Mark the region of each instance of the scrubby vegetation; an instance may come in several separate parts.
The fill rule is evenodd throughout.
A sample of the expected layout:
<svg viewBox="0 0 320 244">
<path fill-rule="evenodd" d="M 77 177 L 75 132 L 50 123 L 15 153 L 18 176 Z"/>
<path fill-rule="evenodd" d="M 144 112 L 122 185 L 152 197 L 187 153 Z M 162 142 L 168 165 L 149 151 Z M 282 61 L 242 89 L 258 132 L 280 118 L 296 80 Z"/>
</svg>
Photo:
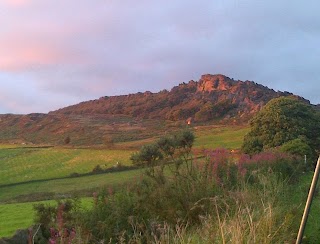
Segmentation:
<svg viewBox="0 0 320 244">
<path fill-rule="evenodd" d="M 282 146 L 283 151 L 289 152 L 299 155 L 307 155 L 309 159 L 314 160 L 319 152 L 320 144 L 320 138 L 318 132 L 320 129 L 320 114 L 309 104 L 294 97 L 282 97 L 271 100 L 256 116 L 250 121 L 251 131 L 245 136 L 242 148 L 245 153 L 253 154 L 271 148 Z"/>
<path fill-rule="evenodd" d="M 245 155 L 232 155 L 229 151 L 224 149 L 208 150 L 203 152 L 204 159 L 192 159 L 190 151 L 193 141 L 191 132 L 186 131 L 179 134 L 159 139 L 155 144 L 149 146 L 154 150 L 143 149 L 132 157 L 135 163 L 147 166 L 146 171 L 136 183 L 115 191 L 111 188 L 94 194 L 93 199 L 94 203 L 92 208 L 87 210 L 80 210 L 69 202 L 60 203 L 54 208 L 47 208 L 38 204 L 36 222 L 42 224 L 42 231 L 52 241 L 60 243 L 71 239 L 77 243 L 143 243 L 147 242 L 164 243 L 279 243 L 294 241 L 300 216 L 296 214 L 297 206 L 290 199 L 293 193 L 293 189 L 299 180 L 299 174 L 304 166 L 300 158 L 276 151 L 263 152 L 252 157 Z M 51 218 L 45 218 L 49 210 Z M 153 154 L 157 157 L 144 157 Z"/>
</svg>

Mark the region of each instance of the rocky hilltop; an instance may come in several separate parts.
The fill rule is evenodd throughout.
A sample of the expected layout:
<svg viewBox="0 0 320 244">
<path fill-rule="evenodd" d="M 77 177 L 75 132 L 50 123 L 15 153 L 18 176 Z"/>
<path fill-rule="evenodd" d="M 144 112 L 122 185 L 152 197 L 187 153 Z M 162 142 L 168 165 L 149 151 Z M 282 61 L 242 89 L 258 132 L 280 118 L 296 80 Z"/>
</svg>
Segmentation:
<svg viewBox="0 0 320 244">
<path fill-rule="evenodd" d="M 201 76 L 199 81 L 192 80 L 187 83 L 183 83 L 171 89 L 171 91 L 164 90 L 157 93 L 148 92 L 119 96 L 107 97 L 103 97 L 97 100 L 90 101 L 67 107 L 50 113 L 51 114 L 62 114 L 66 115 L 75 114 L 81 115 L 90 114 L 99 114 L 126 115 L 138 118 L 147 119 L 184 120 L 191 117 L 198 121 L 206 121 L 214 119 L 231 118 L 233 117 L 237 119 L 241 118 L 245 120 L 249 118 L 270 100 L 276 97 L 294 95 L 287 92 L 278 92 L 251 81 L 237 81 L 221 74 L 215 75 L 206 74 Z"/>
<path fill-rule="evenodd" d="M 103 144 L 148 138 L 168 130 L 176 123 L 183 123 L 187 120 L 203 123 L 245 123 L 270 100 L 280 96 L 292 96 L 292 93 L 275 91 L 252 81 L 245 81 L 235 80 L 221 74 L 215 75 L 205 74 L 197 81 L 192 80 L 187 83 L 182 83 L 174 87 L 170 91 L 164 90 L 157 93 L 146 92 L 119 96 L 103 97 L 99 99 L 81 103 L 44 114 L 14 115 L 0 115 L 0 141 L 6 141 L 20 143 L 42 143 L 57 144 L 70 143 L 80 145 Z"/>
</svg>

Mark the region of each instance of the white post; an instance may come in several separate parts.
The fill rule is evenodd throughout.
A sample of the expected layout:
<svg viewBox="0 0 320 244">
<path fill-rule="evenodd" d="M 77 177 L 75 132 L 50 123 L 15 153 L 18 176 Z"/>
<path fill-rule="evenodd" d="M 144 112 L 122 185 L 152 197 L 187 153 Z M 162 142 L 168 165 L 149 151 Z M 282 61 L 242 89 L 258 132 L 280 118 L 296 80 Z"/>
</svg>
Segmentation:
<svg viewBox="0 0 320 244">
<path fill-rule="evenodd" d="M 305 163 L 306 165 L 307 163 L 307 155 L 304 155 Z"/>
</svg>

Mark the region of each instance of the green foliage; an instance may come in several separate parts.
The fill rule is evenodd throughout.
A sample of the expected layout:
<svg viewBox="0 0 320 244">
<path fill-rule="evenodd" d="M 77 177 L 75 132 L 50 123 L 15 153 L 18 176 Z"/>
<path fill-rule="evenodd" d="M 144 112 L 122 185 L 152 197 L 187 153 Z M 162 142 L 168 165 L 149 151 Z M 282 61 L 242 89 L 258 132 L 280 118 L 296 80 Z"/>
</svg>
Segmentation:
<svg viewBox="0 0 320 244">
<path fill-rule="evenodd" d="M 83 213 L 82 217 L 78 223 L 78 224 L 85 232 L 89 231 L 92 239 L 97 241 L 105 239 L 114 241 L 119 239 L 123 232 L 127 237 L 133 234 L 132 225 L 135 218 L 138 214 L 137 210 L 140 208 L 136 206 L 138 203 L 135 194 L 129 192 L 123 191 L 113 193 L 111 189 L 107 190 L 109 191 L 104 190 L 98 194 L 94 196 L 94 205 L 92 209 Z"/>
<path fill-rule="evenodd" d="M 194 134 L 189 130 L 184 130 L 179 133 L 175 135 L 174 136 L 174 140 L 176 141 L 177 147 L 188 153 L 189 153 L 193 145 L 195 138 Z"/>
<path fill-rule="evenodd" d="M 294 97 L 281 97 L 272 100 L 250 121 L 251 131 L 245 136 L 242 150 L 246 153 L 252 154 L 269 148 L 280 146 L 285 143 L 298 138 L 304 137 L 308 145 L 311 147 L 314 152 L 318 150 L 320 145 L 320 139 L 317 132 L 320 130 L 320 115 L 314 110 L 312 106 Z"/>
<path fill-rule="evenodd" d="M 130 159 L 132 160 L 133 164 L 138 165 L 142 165 L 151 166 L 158 160 L 162 159 L 163 157 L 163 156 L 160 151 L 158 145 L 154 144 L 149 144 L 151 145 L 147 145 L 143 146 L 139 152 L 132 155 Z"/>
<path fill-rule="evenodd" d="M 189 130 L 184 130 L 171 136 L 166 136 L 161 138 L 155 143 L 143 146 L 140 151 L 133 154 L 130 158 L 135 165 L 153 166 L 162 162 L 165 160 L 175 161 L 178 162 L 181 157 L 188 157 L 194 142 L 195 138 L 194 134 Z"/>
<path fill-rule="evenodd" d="M 260 138 L 251 137 L 253 136 L 246 135 L 244 141 L 244 142 L 242 146 L 242 151 L 244 151 L 246 153 L 255 154 L 261 152 L 263 149 L 263 143 L 258 139 Z"/>
<path fill-rule="evenodd" d="M 48 204 L 40 203 L 34 205 L 35 215 L 35 220 L 34 218 L 35 223 L 39 224 L 40 222 L 43 236 L 47 238 L 52 237 L 52 228 L 58 232 L 60 236 L 64 236 L 63 235 L 66 230 L 70 230 L 74 227 L 73 225 L 76 219 L 77 211 L 78 213 L 80 204 L 79 199 L 75 198 L 71 200 L 59 201 L 57 202 L 56 206 Z"/>
<path fill-rule="evenodd" d="M 305 154 L 307 157 L 307 159 L 314 158 L 314 153 L 312 149 L 306 142 L 299 138 L 292 140 L 285 143 L 281 146 L 280 150 L 284 152 L 290 153 L 294 155 L 297 155 L 303 157 Z"/>
</svg>

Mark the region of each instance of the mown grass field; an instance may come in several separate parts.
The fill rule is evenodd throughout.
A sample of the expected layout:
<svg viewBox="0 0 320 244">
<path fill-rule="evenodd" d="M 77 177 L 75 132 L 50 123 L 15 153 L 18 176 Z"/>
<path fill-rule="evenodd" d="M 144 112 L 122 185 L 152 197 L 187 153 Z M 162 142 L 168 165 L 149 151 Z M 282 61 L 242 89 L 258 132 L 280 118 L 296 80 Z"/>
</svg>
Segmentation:
<svg viewBox="0 0 320 244">
<path fill-rule="evenodd" d="M 96 165 L 100 165 L 103 168 L 111 167 L 117 164 L 117 162 L 123 165 L 131 165 L 129 158 L 133 151 L 125 150 L 82 149 L 56 148 L 15 148 L 11 149 L 3 148 L 0 151 L 0 185 L 34 180 L 55 178 L 68 176 L 73 173 L 86 173 L 91 171 Z"/>
</svg>

